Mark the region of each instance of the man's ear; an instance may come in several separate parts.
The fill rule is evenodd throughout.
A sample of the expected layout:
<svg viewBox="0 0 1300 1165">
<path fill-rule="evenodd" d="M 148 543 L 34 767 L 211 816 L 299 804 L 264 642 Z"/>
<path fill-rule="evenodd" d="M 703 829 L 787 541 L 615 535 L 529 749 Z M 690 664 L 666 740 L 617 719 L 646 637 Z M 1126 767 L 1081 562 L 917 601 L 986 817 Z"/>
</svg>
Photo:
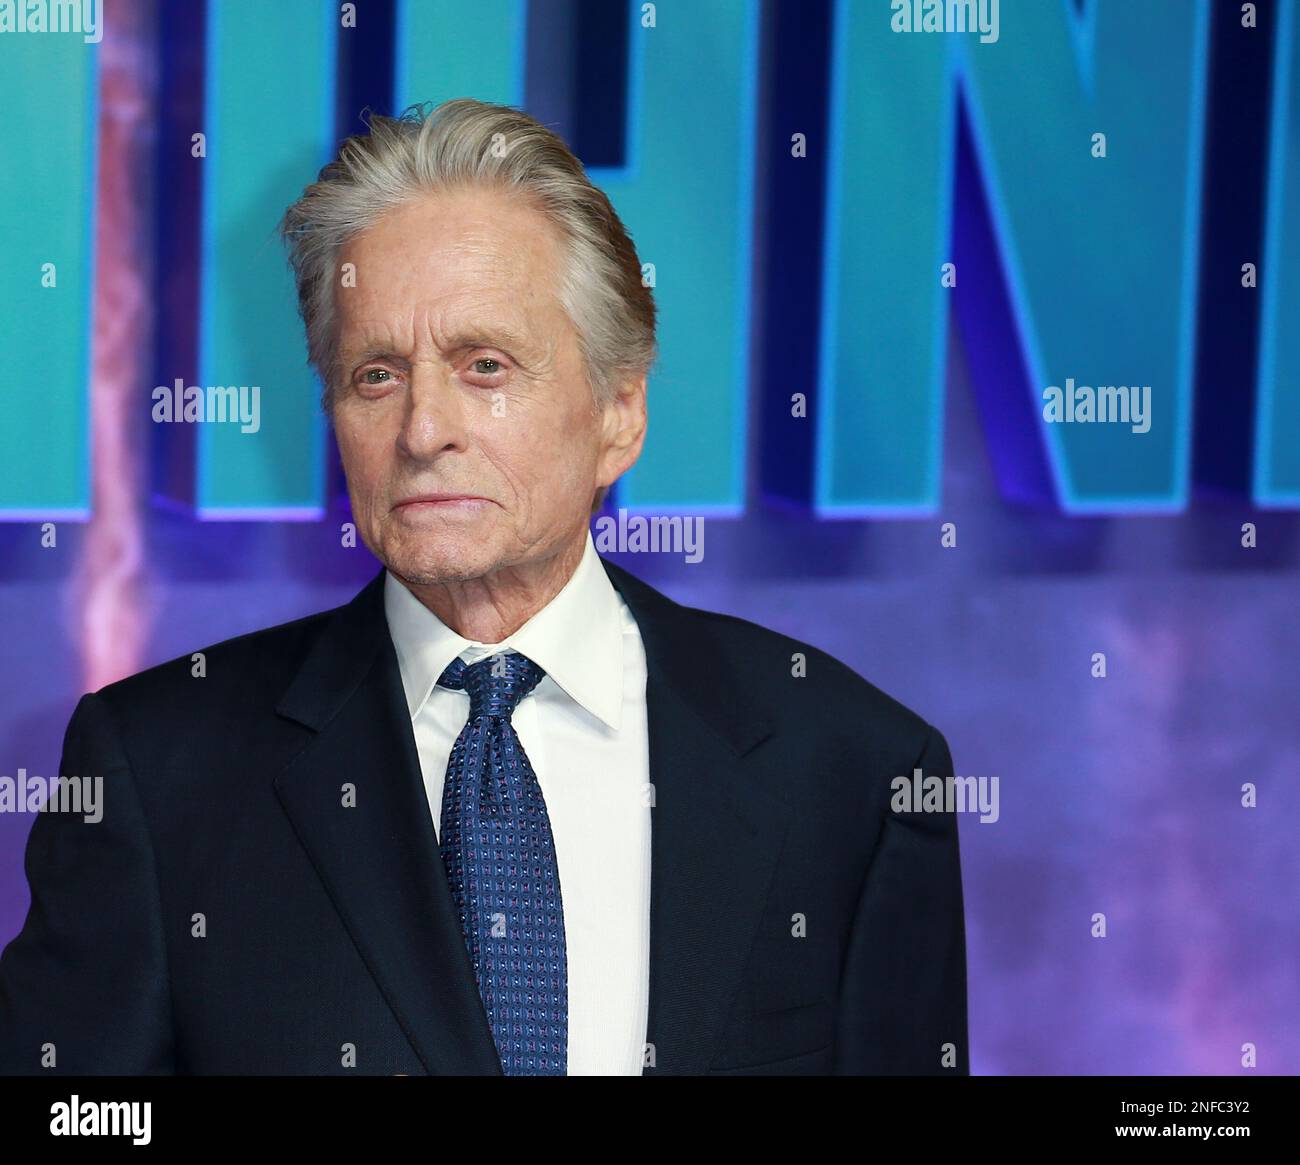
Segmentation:
<svg viewBox="0 0 1300 1165">
<path fill-rule="evenodd" d="M 647 427 L 647 377 L 645 373 L 629 377 L 619 382 L 614 398 L 603 409 L 603 444 L 597 478 L 597 486 L 607 487 L 631 467 L 639 457 L 643 446 Z"/>
</svg>

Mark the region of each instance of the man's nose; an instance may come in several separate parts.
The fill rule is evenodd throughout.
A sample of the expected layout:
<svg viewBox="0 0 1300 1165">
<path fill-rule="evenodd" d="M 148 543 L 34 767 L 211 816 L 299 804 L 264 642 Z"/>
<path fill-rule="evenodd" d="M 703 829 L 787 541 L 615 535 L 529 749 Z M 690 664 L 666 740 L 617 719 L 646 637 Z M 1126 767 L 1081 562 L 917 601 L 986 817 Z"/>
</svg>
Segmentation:
<svg viewBox="0 0 1300 1165">
<path fill-rule="evenodd" d="M 412 368 L 406 410 L 398 440 L 400 450 L 407 456 L 419 460 L 428 460 L 445 451 L 464 449 L 466 441 L 465 401 L 451 371 L 432 363 L 419 363 Z"/>
</svg>

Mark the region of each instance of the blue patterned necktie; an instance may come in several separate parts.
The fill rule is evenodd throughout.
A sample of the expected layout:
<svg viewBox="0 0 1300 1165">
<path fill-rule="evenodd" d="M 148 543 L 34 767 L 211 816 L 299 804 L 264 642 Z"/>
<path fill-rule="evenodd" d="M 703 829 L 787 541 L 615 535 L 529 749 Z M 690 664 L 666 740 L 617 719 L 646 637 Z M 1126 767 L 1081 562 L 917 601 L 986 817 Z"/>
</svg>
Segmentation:
<svg viewBox="0 0 1300 1165">
<path fill-rule="evenodd" d="M 510 719 L 514 709 L 546 674 L 538 665 L 515 651 L 491 656 L 469 665 L 455 658 L 438 680 L 440 686 L 469 692 L 471 712 L 450 753 L 442 799 L 440 849 L 477 981 L 505 1075 L 566 1075 L 567 1069 L 568 1001 L 566 942 L 558 868 L 549 817 L 536 777 Z"/>
</svg>

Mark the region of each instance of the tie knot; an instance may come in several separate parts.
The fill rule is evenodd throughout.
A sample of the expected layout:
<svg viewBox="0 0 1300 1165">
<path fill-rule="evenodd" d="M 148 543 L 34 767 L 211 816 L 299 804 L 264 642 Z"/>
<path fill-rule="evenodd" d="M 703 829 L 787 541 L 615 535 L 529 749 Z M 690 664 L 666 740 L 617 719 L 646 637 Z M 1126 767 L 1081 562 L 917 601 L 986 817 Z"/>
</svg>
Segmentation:
<svg viewBox="0 0 1300 1165">
<path fill-rule="evenodd" d="M 512 651 L 490 656 L 468 665 L 458 657 L 452 660 L 438 681 L 439 686 L 468 692 L 471 701 L 470 718 L 480 715 L 509 717 L 525 696 L 534 689 L 545 673 L 541 667 L 520 653 Z"/>
</svg>

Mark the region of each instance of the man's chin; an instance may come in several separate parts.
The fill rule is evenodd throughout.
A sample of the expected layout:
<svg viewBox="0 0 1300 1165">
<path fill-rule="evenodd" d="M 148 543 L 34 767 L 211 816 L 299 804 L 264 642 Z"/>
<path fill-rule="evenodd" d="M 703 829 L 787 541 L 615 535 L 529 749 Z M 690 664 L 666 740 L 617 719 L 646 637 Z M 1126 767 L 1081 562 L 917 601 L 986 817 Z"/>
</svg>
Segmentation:
<svg viewBox="0 0 1300 1165">
<path fill-rule="evenodd" d="M 445 538 L 434 545 L 415 547 L 406 545 L 383 557 L 384 562 L 391 571 L 410 584 L 420 586 L 467 581 L 483 577 L 497 568 L 499 560 L 489 547 L 481 543 L 463 543 L 458 539 Z"/>
<path fill-rule="evenodd" d="M 499 544 L 500 532 L 497 528 L 500 511 L 491 507 L 485 511 L 476 513 L 445 513 L 440 509 L 410 514 L 394 515 L 381 531 L 381 559 L 390 570 L 410 583 L 420 585 L 462 581 L 481 577 L 497 568 L 502 557 Z"/>
</svg>

